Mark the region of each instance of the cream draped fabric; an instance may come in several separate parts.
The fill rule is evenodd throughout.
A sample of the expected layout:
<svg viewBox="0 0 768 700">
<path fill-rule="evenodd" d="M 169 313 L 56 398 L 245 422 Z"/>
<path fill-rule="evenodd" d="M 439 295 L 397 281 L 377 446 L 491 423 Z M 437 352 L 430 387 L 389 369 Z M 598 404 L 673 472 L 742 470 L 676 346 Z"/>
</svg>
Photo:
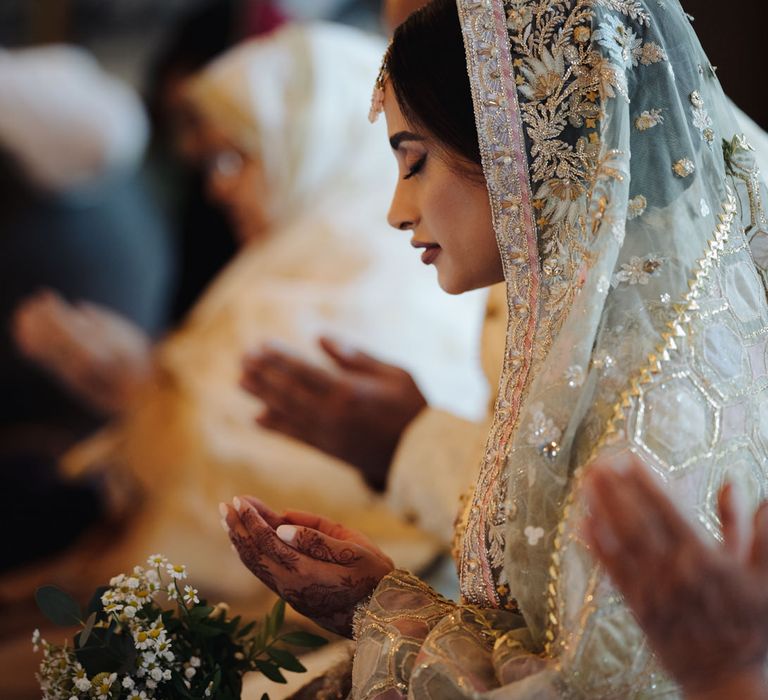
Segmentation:
<svg viewBox="0 0 768 700">
<path fill-rule="evenodd" d="M 459 606 L 440 599 L 418 580 L 400 570 L 385 578 L 357 619 L 358 647 L 353 675 L 354 698 L 677 698 L 680 690 L 660 672 L 638 626 L 579 535 L 585 509 L 580 490 L 581 470 L 600 449 L 630 449 L 647 461 L 687 516 L 717 538 L 716 493 L 725 479 L 743 483 L 755 501 L 766 496 L 768 431 L 768 308 L 766 304 L 767 228 L 764 189 L 754 158 L 678 0 L 458 0 L 484 167 L 507 284 L 510 319 L 499 395 L 483 464 L 457 531 L 457 551 L 463 601 Z"/>
<path fill-rule="evenodd" d="M 210 599 L 223 598 L 235 606 L 262 606 L 266 589 L 237 561 L 219 524 L 218 503 L 244 493 L 256 495 L 278 509 L 288 507 L 321 513 L 365 531 L 404 566 L 423 566 L 442 547 L 438 541 L 404 522 L 367 488 L 352 468 L 283 436 L 263 430 L 253 423 L 260 405 L 238 387 L 242 354 L 274 339 L 316 363 L 326 362 L 315 340 L 324 333 L 411 370 L 431 404 L 473 419 L 482 414 L 487 394 L 477 356 L 484 297 L 456 302 L 438 289 L 431 270 L 424 268 L 400 234 L 386 226 L 386 211 L 396 171 L 384 133 L 372 132 L 367 119 L 367 103 L 383 49 L 379 41 L 348 28 L 325 25 L 295 26 L 236 48 L 206 70 L 195 89 L 196 99 L 217 104 L 216 124 L 265 162 L 275 223 L 266 242 L 247 246 L 213 284 L 178 331 L 158 347 L 158 381 L 126 417 L 77 449 L 69 458 L 70 469 L 106 469 L 112 474 L 127 472 L 139 479 L 145 497 L 121 538 L 113 534 L 104 550 L 40 575 L 43 581 L 87 588 L 159 551 L 187 565 L 197 586 Z"/>
</svg>

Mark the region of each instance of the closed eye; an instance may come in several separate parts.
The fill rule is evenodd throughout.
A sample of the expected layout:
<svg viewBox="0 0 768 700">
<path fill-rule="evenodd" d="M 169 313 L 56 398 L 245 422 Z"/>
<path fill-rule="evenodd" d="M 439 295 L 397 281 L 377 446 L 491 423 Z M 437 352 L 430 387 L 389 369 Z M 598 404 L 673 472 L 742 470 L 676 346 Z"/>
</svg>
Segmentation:
<svg viewBox="0 0 768 700">
<path fill-rule="evenodd" d="M 407 175 L 402 179 L 407 180 L 411 178 L 422 170 L 425 164 L 427 158 L 427 154 L 424 154 L 410 169 Z"/>
</svg>

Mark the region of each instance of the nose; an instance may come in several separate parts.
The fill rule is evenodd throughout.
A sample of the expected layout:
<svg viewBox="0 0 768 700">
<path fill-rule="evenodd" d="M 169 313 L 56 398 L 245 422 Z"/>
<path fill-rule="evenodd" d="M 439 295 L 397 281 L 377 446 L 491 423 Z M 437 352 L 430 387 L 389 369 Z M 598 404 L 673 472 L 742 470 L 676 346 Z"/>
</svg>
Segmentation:
<svg viewBox="0 0 768 700">
<path fill-rule="evenodd" d="M 401 183 L 398 183 L 390 207 L 387 218 L 389 225 L 399 230 L 404 231 L 415 229 L 418 223 L 419 218 L 417 208 L 414 201 L 403 190 Z"/>
</svg>

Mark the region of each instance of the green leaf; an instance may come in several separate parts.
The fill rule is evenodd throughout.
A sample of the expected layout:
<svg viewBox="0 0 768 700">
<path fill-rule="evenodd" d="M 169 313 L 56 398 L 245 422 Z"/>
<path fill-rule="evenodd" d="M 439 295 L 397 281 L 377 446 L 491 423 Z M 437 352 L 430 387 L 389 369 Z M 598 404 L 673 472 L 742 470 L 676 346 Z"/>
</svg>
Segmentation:
<svg viewBox="0 0 768 700">
<path fill-rule="evenodd" d="M 87 643 L 93 630 L 97 617 L 96 612 L 92 612 L 86 621 L 85 626 L 79 636 L 79 646 L 84 647 Z"/>
<path fill-rule="evenodd" d="M 214 609 L 213 607 L 209 606 L 198 605 L 191 609 L 189 613 L 190 618 L 194 621 L 199 621 L 204 619 L 210 616 Z"/>
<path fill-rule="evenodd" d="M 204 638 L 208 639 L 220 636 L 226 635 L 226 632 L 218 628 L 203 624 L 199 624 L 194 627 L 194 634 Z"/>
<path fill-rule="evenodd" d="M 256 660 L 255 663 L 259 671 L 266 677 L 274 682 L 286 685 L 287 681 L 278 668 L 273 662 L 262 660 Z"/>
<path fill-rule="evenodd" d="M 276 662 L 278 666 L 288 671 L 299 673 L 303 673 L 307 670 L 292 653 L 286 650 L 273 648 L 267 652 L 271 659 Z"/>
<path fill-rule="evenodd" d="M 256 622 L 252 621 L 239 630 L 236 637 L 241 638 L 246 636 L 256 627 Z"/>
<path fill-rule="evenodd" d="M 103 594 L 110 588 L 106 586 L 103 586 L 96 589 L 86 609 L 86 614 L 95 613 L 99 616 L 103 611 L 103 604 L 101 600 Z"/>
<path fill-rule="evenodd" d="M 280 637 L 280 641 L 284 642 L 290 645 L 299 647 L 314 648 L 323 646 L 327 644 L 328 640 L 316 635 L 302 631 L 297 631 L 286 634 Z"/>
<path fill-rule="evenodd" d="M 56 625 L 62 627 L 69 627 L 82 623 L 82 613 L 79 605 L 70 596 L 60 589 L 54 586 L 46 586 L 36 589 L 35 598 L 38 606 L 43 614 Z"/>
<path fill-rule="evenodd" d="M 278 599 L 273 607 L 269 617 L 270 618 L 269 631 L 269 636 L 275 636 L 283 626 L 285 615 L 285 601 L 281 599 Z"/>
</svg>

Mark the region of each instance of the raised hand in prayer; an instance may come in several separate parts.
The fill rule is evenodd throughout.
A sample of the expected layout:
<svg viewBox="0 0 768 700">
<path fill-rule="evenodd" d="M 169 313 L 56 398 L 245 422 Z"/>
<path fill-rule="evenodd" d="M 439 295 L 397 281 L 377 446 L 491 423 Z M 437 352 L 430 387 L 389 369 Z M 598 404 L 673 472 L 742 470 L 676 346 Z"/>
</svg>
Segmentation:
<svg viewBox="0 0 768 700">
<path fill-rule="evenodd" d="M 320 339 L 321 346 L 335 364 L 337 371 L 331 372 L 308 363 L 273 346 L 268 346 L 243 360 L 242 387 L 265 403 L 265 409 L 256 421 L 263 427 L 280 432 L 313 446 L 358 468 L 370 486 L 378 491 L 385 488 L 389 467 L 398 443 L 406 427 L 427 406 L 426 401 L 411 376 L 401 368 L 383 363 L 360 351 L 346 349 L 327 339 Z"/>
<path fill-rule="evenodd" d="M 369 596 L 384 576 L 394 569 L 393 561 L 364 536 L 316 515 L 294 511 L 278 515 L 254 497 L 233 498 L 233 505 L 221 504 L 222 522 L 241 560 L 252 573 L 299 612 L 331 631 L 351 638 L 353 617 L 357 604 Z"/>
<path fill-rule="evenodd" d="M 720 545 L 706 543 L 683 518 L 641 462 L 631 455 L 599 459 L 585 478 L 585 491 L 591 513 L 584 528 L 595 552 L 634 611 L 661 662 L 684 689 L 687 699 L 739 699 L 768 698 L 768 689 L 763 669 L 768 650 L 768 504 L 761 505 L 750 527 L 740 521 L 731 486 L 725 486 L 718 497 L 723 539 Z"/>
<path fill-rule="evenodd" d="M 130 403 L 139 387 L 149 378 L 151 371 L 151 342 L 143 331 L 114 312 L 95 304 L 84 302 L 73 305 L 55 293 L 47 290 L 32 296 L 20 304 L 14 315 L 12 331 L 17 346 L 24 355 L 51 373 L 75 394 L 97 410 L 107 414 L 119 413 Z"/>
</svg>

